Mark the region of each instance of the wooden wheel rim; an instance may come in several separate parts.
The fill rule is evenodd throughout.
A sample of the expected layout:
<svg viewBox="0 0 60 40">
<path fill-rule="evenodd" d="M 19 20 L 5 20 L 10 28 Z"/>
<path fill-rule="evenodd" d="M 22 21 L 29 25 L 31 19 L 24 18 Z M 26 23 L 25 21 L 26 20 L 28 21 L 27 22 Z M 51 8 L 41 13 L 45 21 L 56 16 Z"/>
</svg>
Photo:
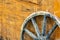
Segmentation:
<svg viewBox="0 0 60 40">
<path fill-rule="evenodd" d="M 56 22 L 57 25 L 54 25 L 54 27 L 52 28 L 52 30 L 50 30 L 50 32 L 48 32 L 47 36 L 46 35 L 44 39 L 41 39 L 42 40 L 48 39 L 54 30 L 56 29 L 56 26 L 60 25 L 58 24 L 58 21 L 56 20 L 56 17 L 54 15 L 48 12 L 45 12 L 45 11 L 38 11 L 38 12 L 34 12 L 34 13 L 32 13 L 30 16 L 27 17 L 24 21 L 22 25 L 22 28 L 21 28 L 21 36 L 20 37 L 21 37 L 21 40 L 23 40 L 22 36 L 23 36 L 23 31 L 26 26 L 25 26 L 27 24 L 28 21 L 32 19 L 32 21 L 34 21 L 34 19 L 32 19 L 33 18 L 40 15 L 43 15 L 43 16 L 48 16 L 51 18 Z M 40 40 L 40 39 L 34 39 L 34 40 Z M 43 35 L 44 35 L 44 30 L 43 30 Z M 39 35 L 36 36 L 40 37 Z M 39 32 L 37 34 L 39 33 Z M 45 19 L 44 19 L 45 20 Z M 36 25 L 35 25 L 36 26 Z M 44 27 L 43 28 L 44 28 Z M 53 30 L 53 31 L 52 31 Z M 36 37 L 35 38 L 36 38 Z"/>
</svg>

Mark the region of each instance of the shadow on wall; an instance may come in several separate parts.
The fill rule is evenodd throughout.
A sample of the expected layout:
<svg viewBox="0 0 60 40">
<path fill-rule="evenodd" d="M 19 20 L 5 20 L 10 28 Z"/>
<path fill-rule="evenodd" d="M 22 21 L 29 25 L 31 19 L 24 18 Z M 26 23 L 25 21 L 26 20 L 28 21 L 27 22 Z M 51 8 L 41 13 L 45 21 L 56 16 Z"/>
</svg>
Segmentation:
<svg viewBox="0 0 60 40">
<path fill-rule="evenodd" d="M 0 40 L 3 40 L 3 38 L 4 37 L 0 36 Z"/>
</svg>

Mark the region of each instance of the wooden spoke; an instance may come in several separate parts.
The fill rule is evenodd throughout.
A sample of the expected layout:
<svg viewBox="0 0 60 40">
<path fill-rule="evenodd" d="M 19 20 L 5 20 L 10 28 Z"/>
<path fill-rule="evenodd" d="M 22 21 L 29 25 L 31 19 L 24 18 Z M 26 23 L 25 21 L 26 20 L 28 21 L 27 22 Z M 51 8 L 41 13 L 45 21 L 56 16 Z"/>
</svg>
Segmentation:
<svg viewBox="0 0 60 40">
<path fill-rule="evenodd" d="M 28 35 L 34 39 L 38 38 L 31 32 L 27 29 L 24 29 L 24 30 Z"/>
<path fill-rule="evenodd" d="M 31 20 L 36 32 L 38 37 L 40 37 L 40 32 L 37 24 L 34 18 L 31 19 Z"/>
</svg>

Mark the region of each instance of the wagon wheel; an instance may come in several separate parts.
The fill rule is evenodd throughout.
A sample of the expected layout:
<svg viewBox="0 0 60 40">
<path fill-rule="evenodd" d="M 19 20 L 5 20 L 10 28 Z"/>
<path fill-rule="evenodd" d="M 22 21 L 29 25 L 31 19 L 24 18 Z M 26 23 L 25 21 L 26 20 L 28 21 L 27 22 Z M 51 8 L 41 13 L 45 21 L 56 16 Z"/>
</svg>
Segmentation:
<svg viewBox="0 0 60 40">
<path fill-rule="evenodd" d="M 49 39 L 51 35 L 58 26 L 58 24 L 55 16 L 48 12 L 40 11 L 41 12 L 36 12 L 32 14 L 28 17 L 27 18 L 22 25 L 21 34 L 21 40 L 30 40 L 28 39 L 27 39 L 28 38 L 24 39 L 24 33 L 25 33 L 30 36 L 27 36 L 33 38 L 31 40 L 49 40 Z M 48 20 L 45 18 L 49 17 L 53 20 L 54 20 L 55 23 L 52 27 L 48 32 L 46 35 L 46 24 L 48 24 L 46 21 Z M 43 16 L 43 20 L 41 21 L 43 21 L 42 26 L 42 31 L 40 33 L 40 31 L 36 22 L 36 21 L 35 17 L 40 16 L 42 15 Z M 27 25 L 29 21 L 31 21 L 36 33 L 36 35 L 29 30 L 26 26 Z"/>
</svg>

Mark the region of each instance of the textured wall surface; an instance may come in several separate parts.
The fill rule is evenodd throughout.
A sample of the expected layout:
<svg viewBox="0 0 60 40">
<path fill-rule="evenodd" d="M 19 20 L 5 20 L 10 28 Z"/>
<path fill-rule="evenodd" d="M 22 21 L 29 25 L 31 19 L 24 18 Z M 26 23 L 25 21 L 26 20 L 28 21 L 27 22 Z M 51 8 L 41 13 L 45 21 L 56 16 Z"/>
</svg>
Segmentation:
<svg viewBox="0 0 60 40">
<path fill-rule="evenodd" d="M 58 15 L 56 16 L 60 17 L 60 0 L 27 0 L 29 1 L 25 0 L 0 0 L 0 38 L 3 38 L 5 40 L 20 40 L 20 32 L 21 26 L 25 18 L 31 14 L 33 12 L 43 10 L 44 11 L 48 11 L 54 14 L 54 15 Z M 58 38 L 60 38 L 60 28 L 57 28 L 55 37 Z"/>
</svg>

